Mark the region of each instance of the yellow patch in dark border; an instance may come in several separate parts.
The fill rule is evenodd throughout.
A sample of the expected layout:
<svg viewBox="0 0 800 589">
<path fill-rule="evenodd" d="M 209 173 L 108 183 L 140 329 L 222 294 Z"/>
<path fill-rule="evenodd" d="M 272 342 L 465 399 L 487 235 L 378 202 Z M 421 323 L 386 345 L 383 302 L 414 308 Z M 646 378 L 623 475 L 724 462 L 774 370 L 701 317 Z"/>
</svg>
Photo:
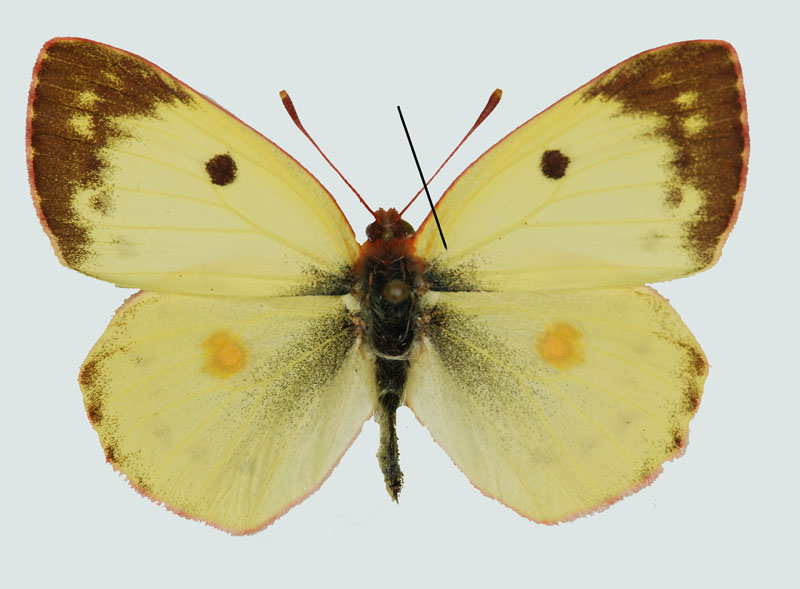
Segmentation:
<svg viewBox="0 0 800 589">
<path fill-rule="evenodd" d="M 180 102 L 188 105 L 193 100 L 188 91 L 175 80 L 140 58 L 108 46 L 78 39 L 59 39 L 45 46 L 35 67 L 33 83 L 29 99 L 29 141 L 31 178 L 42 217 L 57 242 L 64 262 L 79 270 L 91 253 L 91 240 L 86 223 L 73 209 L 73 198 L 81 191 L 89 189 L 114 189 L 104 184 L 103 173 L 108 167 L 102 151 L 126 135 L 115 122 L 121 116 L 154 116 L 159 105 Z"/>
<path fill-rule="evenodd" d="M 743 91 L 738 63 L 732 49 L 724 43 L 700 41 L 676 44 L 644 53 L 617 66 L 588 86 L 584 94 L 584 101 L 598 98 L 619 103 L 626 114 L 657 116 L 661 122 L 653 134 L 671 145 L 674 154 L 668 164 L 673 172 L 673 183 L 665 187 L 665 204 L 673 206 L 682 187 L 692 188 L 703 196 L 700 208 L 684 227 L 686 249 L 699 270 L 713 263 L 720 243 L 736 212 L 738 199 L 743 187 L 747 153 L 747 137 Z"/>
</svg>

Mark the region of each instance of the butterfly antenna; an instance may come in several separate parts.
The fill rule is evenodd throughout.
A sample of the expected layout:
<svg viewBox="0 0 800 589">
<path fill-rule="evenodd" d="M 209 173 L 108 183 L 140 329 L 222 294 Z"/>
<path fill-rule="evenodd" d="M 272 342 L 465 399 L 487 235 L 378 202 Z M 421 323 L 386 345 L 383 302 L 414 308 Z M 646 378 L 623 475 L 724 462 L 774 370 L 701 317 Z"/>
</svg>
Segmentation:
<svg viewBox="0 0 800 589">
<path fill-rule="evenodd" d="M 306 137 L 322 156 L 325 160 L 333 169 L 353 192 L 366 209 L 375 217 L 374 212 L 367 204 L 361 196 L 336 167 L 311 137 L 300 121 L 295 108 L 291 99 L 286 91 L 282 89 L 280 96 L 284 106 L 292 120 L 298 128 Z"/>
<path fill-rule="evenodd" d="M 496 89 L 490 96 L 488 102 L 471 128 L 426 183 L 429 184 L 438 174 L 458 150 L 467 139 L 477 128 L 491 113 L 500 101 L 502 94 L 501 89 Z M 414 196 L 408 204 L 404 207 L 400 213 L 401 216 L 410 206 L 422 192 L 424 188 L 424 185 Z"/>
</svg>

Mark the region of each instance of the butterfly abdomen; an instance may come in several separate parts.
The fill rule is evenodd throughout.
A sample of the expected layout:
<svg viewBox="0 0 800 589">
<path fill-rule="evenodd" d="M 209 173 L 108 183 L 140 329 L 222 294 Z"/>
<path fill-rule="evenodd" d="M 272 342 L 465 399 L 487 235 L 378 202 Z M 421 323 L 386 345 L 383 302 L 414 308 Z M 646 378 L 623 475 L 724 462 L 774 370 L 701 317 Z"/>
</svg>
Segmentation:
<svg viewBox="0 0 800 589">
<path fill-rule="evenodd" d="M 363 244 L 356 269 L 357 281 L 356 291 L 362 303 L 362 318 L 367 340 L 375 356 L 377 385 L 379 400 L 376 417 L 381 429 L 381 439 L 378 457 L 389 493 L 395 501 L 402 485 L 402 475 L 398 461 L 399 456 L 395 427 L 395 412 L 403 402 L 403 393 L 409 368 L 408 353 L 416 335 L 416 319 L 419 312 L 418 295 L 422 285 L 422 262 L 414 254 L 412 242 L 413 230 L 393 208 L 388 211 L 379 210 L 376 214 L 377 221 L 367 228 L 368 241 Z"/>
</svg>

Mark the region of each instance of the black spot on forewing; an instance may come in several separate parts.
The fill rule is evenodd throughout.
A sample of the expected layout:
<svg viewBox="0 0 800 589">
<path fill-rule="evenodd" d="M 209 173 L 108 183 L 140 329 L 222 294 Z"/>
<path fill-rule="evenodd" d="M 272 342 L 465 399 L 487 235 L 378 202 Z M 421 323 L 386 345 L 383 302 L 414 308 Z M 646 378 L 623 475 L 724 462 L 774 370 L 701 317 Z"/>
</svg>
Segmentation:
<svg viewBox="0 0 800 589">
<path fill-rule="evenodd" d="M 80 267 L 91 251 L 87 223 L 74 212 L 73 199 L 81 191 L 94 188 L 100 192 L 89 205 L 102 214 L 107 213 L 112 205 L 110 197 L 114 188 L 104 184 L 104 172 L 109 168 L 103 152 L 120 140 L 130 138 L 116 122 L 121 117 L 154 117 L 159 104 L 192 103 L 189 93 L 173 79 L 140 58 L 100 44 L 74 39 L 62 39 L 49 44 L 42 52 L 36 67 L 30 96 L 28 137 L 30 153 L 29 166 L 32 184 L 41 212 L 42 219 L 54 236 L 65 262 L 74 267 Z M 113 190 L 103 194 L 102 189 Z"/>
<path fill-rule="evenodd" d="M 236 179 L 237 168 L 236 164 L 232 157 L 228 154 L 220 154 L 213 157 L 206 162 L 205 168 L 213 184 L 220 186 L 224 186 L 232 183 Z"/>
<path fill-rule="evenodd" d="M 739 69 L 732 51 L 723 43 L 698 41 L 677 44 L 648 52 L 634 58 L 615 68 L 588 87 L 584 94 L 584 100 L 600 99 L 620 102 L 624 113 L 634 115 L 656 115 L 661 121 L 653 134 L 668 143 L 674 151 L 670 161 L 664 163 L 672 170 L 672 184 L 665 186 L 665 203 L 671 207 L 679 206 L 683 198 L 682 187 L 691 187 L 702 195 L 701 207 L 685 225 L 686 249 L 692 257 L 698 270 L 712 263 L 722 236 L 732 221 L 739 193 L 743 188 L 748 138 L 744 110 L 744 98 Z"/>
<path fill-rule="evenodd" d="M 542 155 L 540 163 L 540 169 L 545 176 L 552 179 L 560 179 L 564 176 L 571 159 L 558 150 L 547 150 Z"/>
</svg>

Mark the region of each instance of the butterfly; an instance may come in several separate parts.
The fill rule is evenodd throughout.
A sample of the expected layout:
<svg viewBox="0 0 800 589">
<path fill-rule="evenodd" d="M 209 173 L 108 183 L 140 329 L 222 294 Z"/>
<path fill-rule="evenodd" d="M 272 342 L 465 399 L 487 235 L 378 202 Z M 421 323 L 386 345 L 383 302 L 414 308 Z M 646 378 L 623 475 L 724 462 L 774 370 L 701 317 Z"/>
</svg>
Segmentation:
<svg viewBox="0 0 800 589">
<path fill-rule="evenodd" d="M 79 379 L 87 414 L 113 467 L 140 493 L 185 516 L 239 535 L 259 531 L 319 488 L 372 415 L 380 425 L 378 460 L 389 495 L 396 500 L 403 484 L 395 424 L 396 410 L 407 405 L 478 490 L 534 521 L 554 524 L 602 509 L 654 480 L 664 463 L 683 452 L 709 367 L 700 346 L 668 302 L 645 284 L 693 274 L 715 264 L 741 206 L 749 149 L 744 91 L 737 53 L 724 41 L 685 41 L 642 53 L 610 69 L 516 129 L 481 156 L 454 181 L 436 205 L 446 247 L 430 214 L 416 232 L 396 209 L 377 210 L 361 246 L 331 194 L 288 154 L 208 99 L 141 57 L 86 39 L 56 38 L 44 45 L 35 66 L 28 107 L 27 152 L 33 199 L 40 219 L 62 264 L 91 276 L 140 291 L 123 304 L 81 367 Z"/>
</svg>

